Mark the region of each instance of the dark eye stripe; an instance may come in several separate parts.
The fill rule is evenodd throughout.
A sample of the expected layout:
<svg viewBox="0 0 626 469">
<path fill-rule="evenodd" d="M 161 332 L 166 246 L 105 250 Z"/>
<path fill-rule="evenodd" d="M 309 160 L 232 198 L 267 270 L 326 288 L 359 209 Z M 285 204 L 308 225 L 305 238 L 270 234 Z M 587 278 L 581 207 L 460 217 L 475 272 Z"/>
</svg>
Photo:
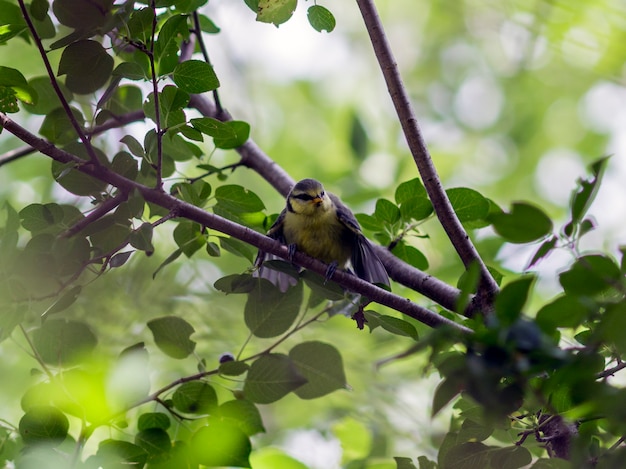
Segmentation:
<svg viewBox="0 0 626 469">
<path fill-rule="evenodd" d="M 293 196 L 295 198 L 301 200 L 308 201 L 313 200 L 314 197 L 310 196 L 311 195 L 304 193 L 300 193 L 302 194 L 297 194 Z"/>
</svg>

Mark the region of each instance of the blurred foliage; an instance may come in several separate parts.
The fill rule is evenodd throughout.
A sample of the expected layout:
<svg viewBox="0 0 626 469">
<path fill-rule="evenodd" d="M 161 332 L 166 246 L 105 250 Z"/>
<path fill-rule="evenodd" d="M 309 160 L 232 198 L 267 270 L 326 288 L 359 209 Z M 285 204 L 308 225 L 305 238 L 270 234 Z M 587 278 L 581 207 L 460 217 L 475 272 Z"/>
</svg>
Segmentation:
<svg viewBox="0 0 626 469">
<path fill-rule="evenodd" d="M 619 193 L 623 196 L 623 66 L 626 9 L 618 2 L 434 2 L 417 6 L 410 0 L 396 0 L 378 6 L 428 144 L 454 208 L 488 265 L 505 282 L 490 317 L 465 319 L 394 283 L 394 290 L 475 330 L 471 338 L 436 330 L 377 305 L 369 305 L 365 332 L 339 311 L 355 311 L 350 297 L 329 306 L 324 299 L 337 299 L 338 292 L 308 278 L 284 294 L 247 274 L 256 251 L 245 243 L 181 218 L 166 219 L 162 208 L 145 202 L 139 193 L 121 194 L 102 181 L 35 153 L 15 159 L 11 151 L 23 144 L 3 130 L 0 147 L 0 324 L 4 409 L 0 417 L 0 461 L 21 468 L 250 466 L 258 469 L 280 467 L 411 468 L 620 467 L 623 455 L 625 393 L 619 373 L 624 367 L 625 260 L 620 241 Z M 285 203 L 249 170 L 238 166 L 235 149 L 251 137 L 294 177 L 316 177 L 354 209 L 364 231 L 404 261 L 471 294 L 476 286 L 471 271 L 465 272 L 439 226 L 407 150 L 354 3 L 315 5 L 294 1 L 187 2 L 159 0 L 155 24 L 151 2 L 0 0 L 0 110 L 27 128 L 83 160 L 97 159 L 104 167 L 141 184 L 155 185 L 159 169 L 170 195 L 263 233 Z M 190 94 L 215 91 L 236 120 L 224 122 L 189 109 Z M 139 110 L 147 119 L 92 136 L 93 151 L 76 137 L 75 124 L 86 130 Z M 180 60 L 180 50 L 199 25 L 212 60 Z M 43 44 L 59 88 L 53 89 L 20 8 L 23 4 Z M 79 224 L 103 206 L 111 208 L 92 223 Z M 60 106 L 67 99 L 72 117 Z"/>
</svg>

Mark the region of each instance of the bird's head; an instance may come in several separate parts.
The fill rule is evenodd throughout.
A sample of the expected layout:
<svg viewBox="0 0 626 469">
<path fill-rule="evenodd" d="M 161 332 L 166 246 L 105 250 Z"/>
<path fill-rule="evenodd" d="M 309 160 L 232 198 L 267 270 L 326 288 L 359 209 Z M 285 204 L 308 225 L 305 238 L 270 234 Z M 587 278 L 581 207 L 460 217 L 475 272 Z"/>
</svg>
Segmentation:
<svg viewBox="0 0 626 469">
<path fill-rule="evenodd" d="M 299 214 L 309 215 L 315 213 L 319 210 L 326 211 L 332 206 L 332 202 L 326 193 L 323 186 L 319 181 L 312 179 L 303 179 L 296 184 L 292 189 L 288 197 L 288 204 L 292 212 Z"/>
</svg>

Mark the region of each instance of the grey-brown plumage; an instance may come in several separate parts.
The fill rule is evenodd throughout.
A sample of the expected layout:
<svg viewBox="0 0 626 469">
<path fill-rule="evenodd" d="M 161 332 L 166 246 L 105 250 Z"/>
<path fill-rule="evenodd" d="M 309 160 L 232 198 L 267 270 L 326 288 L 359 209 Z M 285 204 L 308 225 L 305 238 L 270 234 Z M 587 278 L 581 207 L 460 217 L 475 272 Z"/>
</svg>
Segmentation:
<svg viewBox="0 0 626 469">
<path fill-rule="evenodd" d="M 330 265 L 329 274 L 337 267 L 353 270 L 357 276 L 369 282 L 389 285 L 389 279 L 386 271 L 368 239 L 364 236 L 354 215 L 334 194 L 326 193 L 321 183 L 312 179 L 304 179 L 296 184 L 287 197 L 286 206 L 268 232 L 268 236 L 278 240 L 296 250 L 301 251 Z M 260 251 L 256 262 L 259 267 L 259 275 L 270 280 L 282 290 L 295 283 L 295 279 L 287 274 L 261 266 L 263 261 L 278 258 Z"/>
</svg>

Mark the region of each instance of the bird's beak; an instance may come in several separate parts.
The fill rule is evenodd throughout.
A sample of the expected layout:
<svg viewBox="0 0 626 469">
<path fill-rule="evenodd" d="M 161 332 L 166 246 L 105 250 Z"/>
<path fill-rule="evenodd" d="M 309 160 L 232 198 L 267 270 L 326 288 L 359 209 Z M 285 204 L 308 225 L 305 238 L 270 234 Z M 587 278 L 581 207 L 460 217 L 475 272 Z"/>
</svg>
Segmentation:
<svg viewBox="0 0 626 469">
<path fill-rule="evenodd" d="M 317 206 L 321 205 L 323 201 L 323 197 L 319 195 L 312 199 L 312 203 L 316 205 Z"/>
</svg>

